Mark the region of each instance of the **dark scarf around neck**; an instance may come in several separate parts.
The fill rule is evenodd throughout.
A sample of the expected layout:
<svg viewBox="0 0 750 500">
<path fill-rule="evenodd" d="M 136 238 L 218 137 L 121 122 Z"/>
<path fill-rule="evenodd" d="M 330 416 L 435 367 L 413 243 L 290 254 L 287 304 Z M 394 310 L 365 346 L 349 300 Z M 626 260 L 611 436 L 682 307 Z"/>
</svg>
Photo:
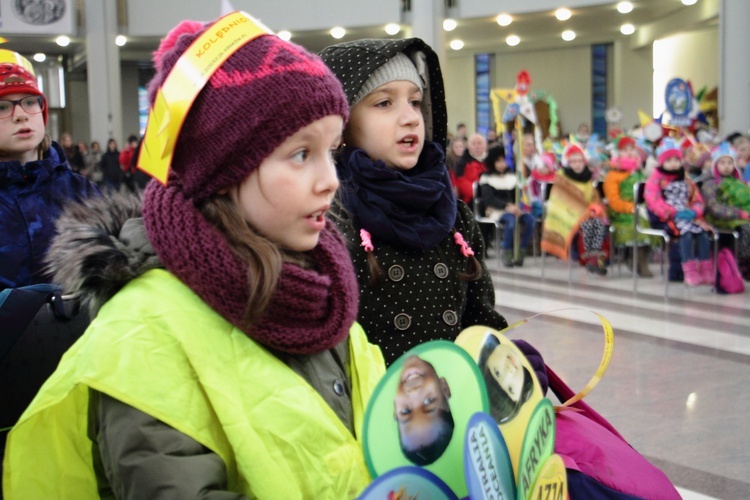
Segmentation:
<svg viewBox="0 0 750 500">
<path fill-rule="evenodd" d="M 577 182 L 589 182 L 592 178 L 592 173 L 588 167 L 584 168 L 584 169 L 581 173 L 577 173 L 573 171 L 570 167 L 563 167 L 563 171 L 566 177 Z"/>
<path fill-rule="evenodd" d="M 374 240 L 381 240 L 387 243 L 425 251 L 434 247 L 449 235 L 455 223 L 457 207 L 442 149 L 435 143 L 427 142 L 416 166 L 409 171 L 401 171 L 390 168 L 382 161 L 373 161 L 362 149 L 346 147 L 337 165 L 338 174 L 341 181 L 340 195 L 342 204 L 353 217 L 356 224 L 370 232 Z"/>
<path fill-rule="evenodd" d="M 358 304 L 358 287 L 352 263 L 344 242 L 332 223 L 328 222 L 325 229 L 320 235 L 319 243 L 310 253 L 316 269 L 303 269 L 290 263 L 285 263 L 269 306 L 257 324 L 247 324 L 243 317 L 249 296 L 248 289 L 247 266 L 231 250 L 223 234 L 206 220 L 190 199 L 186 198 L 175 183 L 165 187 L 152 181 L 144 192 L 143 216 L 147 233 L 156 253 L 168 270 L 174 274 L 220 315 L 254 340 L 275 350 L 296 355 L 313 354 L 330 349 L 345 339 L 356 317 Z"/>
<path fill-rule="evenodd" d="M 670 177 L 672 181 L 679 181 L 684 180 L 685 176 L 685 168 L 680 168 L 677 170 L 666 170 L 663 166 L 659 166 L 655 169 L 663 174 Z"/>
</svg>

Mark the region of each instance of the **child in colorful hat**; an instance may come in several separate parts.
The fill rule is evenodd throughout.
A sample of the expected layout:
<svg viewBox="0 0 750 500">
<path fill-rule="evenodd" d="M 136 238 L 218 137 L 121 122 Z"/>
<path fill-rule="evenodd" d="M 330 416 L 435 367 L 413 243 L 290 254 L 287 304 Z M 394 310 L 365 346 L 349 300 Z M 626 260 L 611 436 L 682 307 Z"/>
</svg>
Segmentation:
<svg viewBox="0 0 750 500">
<path fill-rule="evenodd" d="M 750 280 L 750 187 L 740 179 L 740 173 L 736 163 L 736 150 L 727 142 L 722 142 L 712 152 L 712 176 L 702 183 L 701 190 L 706 208 L 705 212 L 707 221 L 717 228 L 738 231 L 739 235 L 738 247 L 736 259 L 745 280 Z M 734 245 L 729 245 L 730 249 L 734 250 Z"/>
<path fill-rule="evenodd" d="M 694 182 L 688 178 L 682 164 L 682 154 L 678 146 L 672 138 L 664 137 L 656 150 L 658 166 L 646 182 L 644 197 L 649 213 L 649 217 L 652 227 L 667 230 L 675 237 L 680 239 L 670 247 L 670 264 L 669 277 L 670 281 L 683 281 L 689 286 L 714 283 L 714 271 L 710 256 L 710 239 L 707 232 L 710 228 L 703 218 L 704 204 L 699 190 Z"/>
<path fill-rule="evenodd" d="M 566 261 L 576 254 L 579 261 L 592 274 L 606 275 L 607 271 L 609 252 L 608 223 L 602 201 L 592 181 L 592 174 L 587 165 L 584 151 L 578 144 L 570 143 L 565 148 L 563 154 L 563 167 L 557 174 L 550 195 L 542 236 L 542 250 Z"/>
<path fill-rule="evenodd" d="M 616 141 L 616 151 L 610 163 L 611 167 L 604 179 L 603 189 L 607 204 L 609 218 L 615 229 L 614 236 L 614 244 L 619 246 L 626 245 L 628 253 L 625 260 L 633 272 L 642 277 L 653 277 L 648 265 L 650 250 L 652 243 L 648 236 L 638 235 L 637 242 L 634 225 L 635 217 L 634 187 L 636 183 L 645 181 L 646 177 L 642 169 L 642 159 L 634 139 L 628 136 L 624 136 Z M 633 269 L 633 252 L 639 252 L 637 260 L 638 264 L 637 269 Z M 641 218 L 643 225 L 648 223 Z"/>
<path fill-rule="evenodd" d="M 44 269 L 43 258 L 55 233 L 55 221 L 67 202 L 99 195 L 98 189 L 85 178 L 73 173 L 60 146 L 51 140 L 45 131 L 48 117 L 48 105 L 45 97 L 38 87 L 31 63 L 18 53 L 0 48 L 0 241 L 0 290 L 50 282 L 49 272 Z"/>
</svg>

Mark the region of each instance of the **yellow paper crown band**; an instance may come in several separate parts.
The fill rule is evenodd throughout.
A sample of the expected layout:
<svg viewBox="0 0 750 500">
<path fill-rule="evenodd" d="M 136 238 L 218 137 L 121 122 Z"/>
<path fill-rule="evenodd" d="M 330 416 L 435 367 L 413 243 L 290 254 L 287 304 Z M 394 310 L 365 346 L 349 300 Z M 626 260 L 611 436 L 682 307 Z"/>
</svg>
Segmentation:
<svg viewBox="0 0 750 500">
<path fill-rule="evenodd" d="M 29 60 L 18 53 L 14 51 L 6 49 L 0 49 L 0 63 L 10 63 L 15 64 L 21 66 L 35 76 L 35 73 L 32 65 Z M 8 40 L 0 36 L 0 44 L 7 42 Z"/>
<path fill-rule="evenodd" d="M 237 11 L 220 18 L 200 35 L 186 50 L 176 63 L 157 92 L 149 113 L 146 130 L 137 164 L 139 168 L 166 185 L 178 136 L 189 110 L 200 92 L 211 77 L 228 58 L 247 43 L 260 36 L 273 33 L 271 30 L 245 12 Z"/>
</svg>

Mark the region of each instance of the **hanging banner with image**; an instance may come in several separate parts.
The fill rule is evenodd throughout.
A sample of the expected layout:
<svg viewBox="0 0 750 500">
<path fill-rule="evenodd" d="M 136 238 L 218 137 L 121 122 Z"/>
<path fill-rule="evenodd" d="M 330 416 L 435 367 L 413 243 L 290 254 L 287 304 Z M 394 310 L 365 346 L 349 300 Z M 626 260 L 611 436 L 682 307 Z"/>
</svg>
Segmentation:
<svg viewBox="0 0 750 500">
<path fill-rule="evenodd" d="M 72 0 L 0 0 L 0 30 L 6 38 L 12 39 L 12 34 L 19 34 L 70 35 L 74 34 L 75 5 Z"/>
</svg>

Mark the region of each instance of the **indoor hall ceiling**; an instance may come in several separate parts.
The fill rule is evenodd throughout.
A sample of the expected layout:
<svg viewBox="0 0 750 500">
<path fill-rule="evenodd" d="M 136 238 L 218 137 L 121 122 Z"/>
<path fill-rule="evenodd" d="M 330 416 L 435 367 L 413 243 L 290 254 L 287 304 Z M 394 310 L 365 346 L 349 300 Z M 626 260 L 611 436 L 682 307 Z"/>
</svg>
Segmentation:
<svg viewBox="0 0 750 500">
<path fill-rule="evenodd" d="M 565 21 L 558 21 L 554 15 L 554 9 L 543 11 L 513 15 L 513 22 L 507 27 L 499 26 L 494 17 L 466 19 L 457 19 L 457 27 L 452 32 L 445 32 L 446 46 L 452 39 L 461 39 L 465 44 L 461 51 L 455 52 L 446 47 L 446 57 L 467 53 L 546 50 L 573 45 L 586 45 L 609 42 L 627 37 L 619 32 L 621 24 L 630 23 L 637 28 L 646 24 L 660 23 L 673 33 L 705 27 L 715 23 L 715 19 L 699 25 L 680 26 L 680 12 L 684 9 L 700 9 L 700 3 L 709 0 L 698 0 L 698 5 L 684 6 L 680 0 L 633 0 L 634 11 L 621 15 L 616 8 L 617 2 L 590 7 L 571 9 L 572 17 Z M 85 38 L 73 37 L 69 47 L 59 47 L 54 42 L 54 36 L 15 36 L 2 46 L 29 55 L 38 52 L 45 52 L 49 56 L 65 54 L 72 60 L 71 69 L 78 70 L 85 68 Z M 357 27 L 344 26 L 348 32 L 341 40 L 336 40 L 326 31 L 293 32 L 291 40 L 315 52 L 331 44 L 361 38 L 388 38 L 383 26 Z M 121 61 L 150 65 L 151 52 L 158 46 L 158 38 L 130 38 L 126 46 L 120 48 Z M 519 45 L 510 48 L 505 42 L 506 37 L 512 34 L 519 36 L 521 40 Z M 561 32 L 569 29 L 576 32 L 576 38 L 569 42 L 562 41 Z M 392 38 L 398 38 L 412 35 L 406 28 Z M 270 26 L 276 30 L 283 30 L 284 26 Z M 332 26 L 336 25 L 336 19 L 331 19 Z"/>
</svg>

